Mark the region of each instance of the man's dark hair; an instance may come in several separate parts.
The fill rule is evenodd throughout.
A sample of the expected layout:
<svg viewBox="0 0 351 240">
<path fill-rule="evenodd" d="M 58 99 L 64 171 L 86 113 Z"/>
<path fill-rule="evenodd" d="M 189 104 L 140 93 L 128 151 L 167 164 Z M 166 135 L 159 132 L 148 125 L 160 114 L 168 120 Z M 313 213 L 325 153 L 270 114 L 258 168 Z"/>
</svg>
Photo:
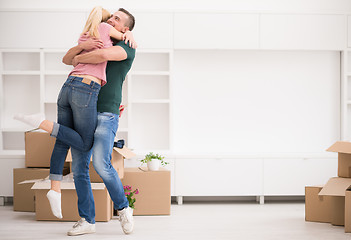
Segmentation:
<svg viewBox="0 0 351 240">
<path fill-rule="evenodd" d="M 123 8 L 119 8 L 118 11 L 120 11 L 126 14 L 127 16 L 128 14 L 128 22 L 126 24 L 127 27 L 129 27 L 129 30 L 132 31 L 134 27 L 135 23 L 135 19 L 133 15 L 128 11 Z"/>
</svg>

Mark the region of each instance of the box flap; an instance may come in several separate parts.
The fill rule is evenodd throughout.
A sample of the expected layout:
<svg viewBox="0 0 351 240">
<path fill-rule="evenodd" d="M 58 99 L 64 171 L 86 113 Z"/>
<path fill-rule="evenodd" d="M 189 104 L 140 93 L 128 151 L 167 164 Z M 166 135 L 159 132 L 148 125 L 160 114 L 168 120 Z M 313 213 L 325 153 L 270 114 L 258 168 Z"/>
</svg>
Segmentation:
<svg viewBox="0 0 351 240">
<path fill-rule="evenodd" d="M 136 154 L 131 151 L 131 150 L 124 146 L 121 150 L 121 148 L 114 147 L 113 149 L 120 154 L 125 158 L 127 159 L 132 158 L 136 156 Z M 72 162 L 72 160 L 71 149 L 69 149 L 67 156 L 65 161 L 68 162 Z"/>
<path fill-rule="evenodd" d="M 51 185 L 50 181 L 42 181 L 34 183 L 34 184 L 31 189 L 45 189 L 49 190 L 51 186 Z M 62 190 L 69 189 L 74 190 L 75 188 L 74 182 L 61 182 L 61 188 Z M 105 184 L 103 183 L 91 183 L 91 186 L 93 190 L 104 190 L 105 188 Z"/>
<path fill-rule="evenodd" d="M 345 192 L 351 185 L 351 178 L 343 178 L 335 177 L 328 180 L 328 181 L 319 193 L 318 195 L 323 196 L 345 196 Z"/>
<path fill-rule="evenodd" d="M 34 183 L 41 181 L 43 181 L 43 179 L 35 179 L 31 180 L 27 180 L 17 183 L 19 184 Z"/>
<path fill-rule="evenodd" d="M 33 132 L 37 132 L 48 133 L 46 131 L 39 128 L 34 128 L 36 129 L 32 129 L 24 132 L 28 133 Z"/>
<path fill-rule="evenodd" d="M 131 150 L 124 146 L 121 150 L 121 148 L 114 147 L 113 149 L 119 153 L 127 159 L 132 158 L 136 156 L 136 154 L 131 151 Z"/>
<path fill-rule="evenodd" d="M 338 141 L 336 142 L 325 151 L 334 152 L 338 152 L 351 154 L 351 142 L 345 141 Z"/>
</svg>

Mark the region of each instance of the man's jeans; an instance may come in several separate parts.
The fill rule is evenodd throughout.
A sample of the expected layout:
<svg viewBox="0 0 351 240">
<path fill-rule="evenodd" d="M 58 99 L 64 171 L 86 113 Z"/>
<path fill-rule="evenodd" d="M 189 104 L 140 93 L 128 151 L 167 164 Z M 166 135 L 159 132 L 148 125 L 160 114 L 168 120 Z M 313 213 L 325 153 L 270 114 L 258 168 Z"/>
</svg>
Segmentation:
<svg viewBox="0 0 351 240">
<path fill-rule="evenodd" d="M 114 208 L 118 210 L 128 207 L 129 203 L 125 195 L 122 183 L 116 171 L 111 164 L 111 156 L 113 148 L 114 140 L 118 126 L 119 116 L 112 113 L 105 112 L 103 113 L 98 113 L 98 122 L 94 137 L 94 141 L 93 148 L 87 152 L 83 152 L 72 148 L 72 165 L 74 180 L 78 198 L 78 208 L 80 216 L 90 223 L 95 223 L 95 206 L 89 176 L 89 166 L 91 154 L 93 155 L 93 165 L 96 171 L 100 176 L 105 184 L 112 200 L 114 203 Z"/>
<path fill-rule="evenodd" d="M 92 148 L 94 134 L 97 123 L 97 102 L 98 96 L 101 86 L 97 83 L 92 81 L 89 85 L 82 82 L 83 78 L 71 76 L 69 76 L 60 91 L 57 102 L 58 112 L 58 123 L 54 123 L 53 131 L 52 131 L 51 136 L 56 137 L 56 142 L 52 153 L 50 165 L 50 180 L 62 180 L 62 173 L 64 164 L 69 147 L 71 147 L 81 151 L 88 151 Z"/>
</svg>

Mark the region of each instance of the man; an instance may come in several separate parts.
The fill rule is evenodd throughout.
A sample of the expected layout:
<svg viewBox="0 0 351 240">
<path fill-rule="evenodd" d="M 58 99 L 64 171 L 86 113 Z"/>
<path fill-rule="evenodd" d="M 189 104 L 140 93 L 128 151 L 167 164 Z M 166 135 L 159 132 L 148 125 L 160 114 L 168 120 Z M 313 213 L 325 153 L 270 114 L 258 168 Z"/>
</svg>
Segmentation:
<svg viewBox="0 0 351 240">
<path fill-rule="evenodd" d="M 103 180 L 119 214 L 122 228 L 125 234 L 129 234 L 133 231 L 134 225 L 133 217 L 129 203 L 125 196 L 123 186 L 117 172 L 111 165 L 111 154 L 113 149 L 114 139 L 118 127 L 119 117 L 119 107 L 121 102 L 122 88 L 123 82 L 127 74 L 130 69 L 135 56 L 135 49 L 133 49 L 123 41 L 117 42 L 112 48 L 99 49 L 82 55 L 78 55 L 83 49 L 90 49 L 102 43 L 99 40 L 95 39 L 72 48 L 68 51 L 62 61 L 66 64 L 91 63 L 95 64 L 100 62 L 109 61 L 106 69 L 107 83 L 100 91 L 97 105 L 98 117 L 97 127 L 94 136 L 94 144 L 92 149 L 88 152 L 82 152 L 72 148 L 72 165 L 75 185 L 78 198 L 78 208 L 81 219 L 66 233 L 69 235 L 79 235 L 95 232 L 95 206 L 90 181 L 88 168 L 90 160 L 91 154 L 93 155 L 93 164 L 95 169 Z M 135 22 L 134 16 L 124 9 L 120 8 L 107 22 L 119 31 L 124 33 L 133 30 Z"/>
</svg>

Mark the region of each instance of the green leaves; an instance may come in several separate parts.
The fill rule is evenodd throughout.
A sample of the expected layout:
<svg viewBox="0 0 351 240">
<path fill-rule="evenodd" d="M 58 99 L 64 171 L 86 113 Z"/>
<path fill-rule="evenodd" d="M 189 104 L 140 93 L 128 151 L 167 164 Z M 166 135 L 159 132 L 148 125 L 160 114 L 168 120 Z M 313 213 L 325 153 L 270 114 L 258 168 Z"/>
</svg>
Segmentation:
<svg viewBox="0 0 351 240">
<path fill-rule="evenodd" d="M 163 161 L 164 157 L 165 156 L 162 156 L 156 153 L 155 155 L 153 152 L 151 152 L 147 154 L 144 159 L 140 160 L 142 163 L 146 163 L 152 160 L 152 159 L 156 159 L 160 160 L 162 165 L 164 166 L 168 164 L 169 164 L 169 162 Z"/>
</svg>

